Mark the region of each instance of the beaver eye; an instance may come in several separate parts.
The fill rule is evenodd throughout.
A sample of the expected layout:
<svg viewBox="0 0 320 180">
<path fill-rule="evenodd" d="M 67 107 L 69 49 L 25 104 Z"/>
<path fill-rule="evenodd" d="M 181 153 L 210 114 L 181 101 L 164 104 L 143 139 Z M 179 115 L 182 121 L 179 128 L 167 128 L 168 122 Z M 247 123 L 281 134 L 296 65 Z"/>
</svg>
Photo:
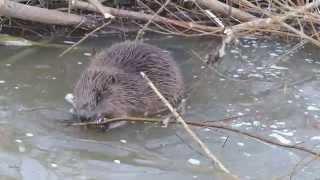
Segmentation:
<svg viewBox="0 0 320 180">
<path fill-rule="evenodd" d="M 98 104 L 102 99 L 102 94 L 97 92 L 96 95 L 96 104 Z"/>
<path fill-rule="evenodd" d="M 116 81 L 116 80 L 114 76 L 110 76 L 110 81 L 113 85 Z"/>
</svg>

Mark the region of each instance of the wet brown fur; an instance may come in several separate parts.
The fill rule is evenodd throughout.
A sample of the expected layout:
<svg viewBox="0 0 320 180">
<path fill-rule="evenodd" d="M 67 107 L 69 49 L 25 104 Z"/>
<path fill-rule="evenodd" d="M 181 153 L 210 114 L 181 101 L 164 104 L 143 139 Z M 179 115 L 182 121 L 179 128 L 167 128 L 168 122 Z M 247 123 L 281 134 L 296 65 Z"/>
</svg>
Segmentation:
<svg viewBox="0 0 320 180">
<path fill-rule="evenodd" d="M 170 54 L 170 53 L 154 46 L 140 42 L 134 42 L 126 41 L 114 45 L 96 55 L 91 62 L 78 81 L 74 89 L 76 113 L 80 116 L 90 119 L 94 119 L 101 116 L 109 118 L 124 116 L 139 116 L 147 114 L 156 114 L 167 109 L 140 74 L 141 70 L 145 73 L 170 103 L 176 106 L 183 96 L 184 90 L 184 85 L 182 76 L 180 70 Z"/>
</svg>

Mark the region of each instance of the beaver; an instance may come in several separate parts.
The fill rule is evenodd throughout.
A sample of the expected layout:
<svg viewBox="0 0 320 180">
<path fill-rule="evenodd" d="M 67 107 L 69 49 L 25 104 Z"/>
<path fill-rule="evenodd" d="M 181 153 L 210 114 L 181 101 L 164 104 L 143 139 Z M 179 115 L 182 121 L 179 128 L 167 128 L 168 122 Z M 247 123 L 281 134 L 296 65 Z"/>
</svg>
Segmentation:
<svg viewBox="0 0 320 180">
<path fill-rule="evenodd" d="M 140 72 L 144 72 L 154 84 L 162 94 L 172 105 L 176 107 L 182 99 L 184 92 L 184 84 L 181 72 L 177 64 L 173 59 L 170 53 L 156 46 L 138 41 L 125 41 L 113 45 L 109 48 L 103 50 L 94 56 L 89 65 L 84 71 L 75 86 L 73 92 L 75 100 L 74 104 L 76 114 L 80 119 L 93 120 L 97 120 L 101 118 L 112 118 L 129 116 L 133 117 L 152 116 L 168 110 L 166 106 L 162 103 L 160 99 L 147 83 L 145 79 L 141 76 Z"/>
</svg>

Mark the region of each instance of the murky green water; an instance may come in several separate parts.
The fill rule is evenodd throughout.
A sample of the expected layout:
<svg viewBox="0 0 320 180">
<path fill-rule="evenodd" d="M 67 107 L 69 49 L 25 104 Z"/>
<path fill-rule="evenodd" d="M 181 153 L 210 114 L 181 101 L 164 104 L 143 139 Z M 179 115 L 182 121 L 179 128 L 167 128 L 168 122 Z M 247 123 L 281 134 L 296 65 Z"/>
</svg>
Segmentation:
<svg viewBox="0 0 320 180">
<path fill-rule="evenodd" d="M 70 93 L 73 85 L 90 58 L 88 53 L 94 48 L 98 49 L 121 40 L 117 38 L 107 38 L 102 40 L 92 40 L 84 44 L 82 49 L 73 51 L 62 58 L 57 57 L 64 49 L 1 47 L 0 76 L 0 179 L 22 179 L 26 180 L 49 179 L 135 179 L 143 180 L 182 179 L 231 179 L 212 166 L 202 152 L 181 128 L 175 126 L 165 129 L 152 124 L 134 124 L 105 133 L 97 130 L 74 127 L 66 127 L 57 121 L 71 118 L 68 112 L 70 105 L 64 101 L 65 94 Z M 224 125 L 270 139 L 277 142 L 300 145 L 316 151 L 320 151 L 320 124 L 319 113 L 320 109 L 319 80 L 320 66 L 319 49 L 308 45 L 291 56 L 279 59 L 292 45 L 269 40 L 243 39 L 240 44 L 229 48 L 226 56 L 218 68 L 219 73 L 211 69 L 206 68 L 202 62 L 193 52 L 204 57 L 212 45 L 209 40 L 199 39 L 193 40 L 177 39 L 169 37 L 163 38 L 156 37 L 146 41 L 172 51 L 182 68 L 191 93 L 185 119 L 192 121 L 219 120 L 234 116 L 249 115 L 234 120 L 224 121 Z M 320 179 L 320 163 L 314 156 L 300 151 L 282 148 L 254 140 L 245 136 L 218 129 L 193 128 L 213 152 L 231 171 L 242 179 L 291 179 Z M 199 160 L 200 165 L 189 163 L 190 159 Z"/>
</svg>

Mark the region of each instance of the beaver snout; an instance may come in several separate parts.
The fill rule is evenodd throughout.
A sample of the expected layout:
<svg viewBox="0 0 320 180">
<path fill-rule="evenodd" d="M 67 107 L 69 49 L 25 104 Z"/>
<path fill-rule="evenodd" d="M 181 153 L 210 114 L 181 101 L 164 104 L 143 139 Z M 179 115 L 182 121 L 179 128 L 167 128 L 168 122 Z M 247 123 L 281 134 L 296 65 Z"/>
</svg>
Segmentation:
<svg viewBox="0 0 320 180">
<path fill-rule="evenodd" d="M 98 115 L 96 113 L 89 111 L 81 109 L 75 110 L 75 113 L 72 115 L 74 115 L 76 119 L 78 119 L 82 121 L 92 121 L 97 119 L 98 117 Z"/>
</svg>

